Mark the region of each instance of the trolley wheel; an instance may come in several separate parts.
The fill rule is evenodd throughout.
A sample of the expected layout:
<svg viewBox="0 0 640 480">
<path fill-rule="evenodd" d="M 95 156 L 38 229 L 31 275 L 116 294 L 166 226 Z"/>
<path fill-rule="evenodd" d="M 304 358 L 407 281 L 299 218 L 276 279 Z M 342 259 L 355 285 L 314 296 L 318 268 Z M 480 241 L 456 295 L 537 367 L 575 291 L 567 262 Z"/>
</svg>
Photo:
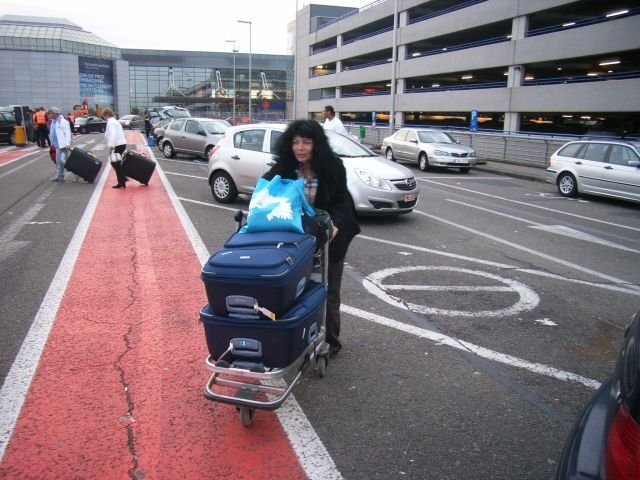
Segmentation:
<svg viewBox="0 0 640 480">
<path fill-rule="evenodd" d="M 239 410 L 240 420 L 243 426 L 249 426 L 252 422 L 254 418 L 255 413 L 255 409 L 247 407 L 240 407 Z"/>
<path fill-rule="evenodd" d="M 317 375 L 321 378 L 325 377 L 327 368 L 328 360 L 326 356 L 321 356 L 317 358 L 316 367 Z"/>
</svg>

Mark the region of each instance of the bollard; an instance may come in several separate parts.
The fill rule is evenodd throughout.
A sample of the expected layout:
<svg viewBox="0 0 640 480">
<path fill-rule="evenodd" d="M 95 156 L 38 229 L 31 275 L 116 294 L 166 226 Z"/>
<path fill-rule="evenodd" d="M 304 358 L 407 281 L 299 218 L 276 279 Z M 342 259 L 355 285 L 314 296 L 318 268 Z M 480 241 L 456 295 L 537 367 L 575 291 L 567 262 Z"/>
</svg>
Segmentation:
<svg viewBox="0 0 640 480">
<path fill-rule="evenodd" d="M 18 146 L 22 146 L 26 145 L 26 137 L 25 128 L 22 126 L 17 126 L 14 128 L 13 143 L 14 145 Z"/>
</svg>

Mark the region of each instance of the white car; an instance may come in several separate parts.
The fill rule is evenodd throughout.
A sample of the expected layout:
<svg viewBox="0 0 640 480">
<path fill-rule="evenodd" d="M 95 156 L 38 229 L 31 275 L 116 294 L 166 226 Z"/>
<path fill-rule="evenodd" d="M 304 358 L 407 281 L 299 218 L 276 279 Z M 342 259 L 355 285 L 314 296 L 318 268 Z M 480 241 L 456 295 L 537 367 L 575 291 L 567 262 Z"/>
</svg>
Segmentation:
<svg viewBox="0 0 640 480">
<path fill-rule="evenodd" d="M 574 197 L 581 193 L 603 196 L 640 202 L 640 142 L 630 142 L 622 140 L 596 140 L 592 141 L 575 141 L 567 143 L 551 156 L 547 170 L 547 180 L 556 185 L 560 195 L 567 197 Z"/>
<path fill-rule="evenodd" d="M 470 147 L 461 144 L 447 133 L 440 130 L 415 128 L 403 128 L 383 140 L 381 149 L 387 159 L 417 163 L 421 171 L 426 171 L 431 167 L 442 167 L 457 168 L 463 173 L 468 173 L 471 168 L 476 166 L 477 160 L 475 151 Z"/>
<path fill-rule="evenodd" d="M 408 168 L 382 158 L 350 138 L 333 132 L 326 132 L 332 149 L 343 161 L 347 174 L 347 185 L 356 211 L 360 214 L 401 214 L 411 212 L 417 203 L 419 195 L 419 189 L 412 173 Z M 287 124 L 250 124 L 229 128 L 223 137 L 213 149 L 209 158 L 208 177 L 213 196 L 220 203 L 232 203 L 239 193 L 248 194 L 252 193 L 259 178 L 267 172 L 274 163 L 273 151 L 278 140 L 287 127 Z"/>
</svg>

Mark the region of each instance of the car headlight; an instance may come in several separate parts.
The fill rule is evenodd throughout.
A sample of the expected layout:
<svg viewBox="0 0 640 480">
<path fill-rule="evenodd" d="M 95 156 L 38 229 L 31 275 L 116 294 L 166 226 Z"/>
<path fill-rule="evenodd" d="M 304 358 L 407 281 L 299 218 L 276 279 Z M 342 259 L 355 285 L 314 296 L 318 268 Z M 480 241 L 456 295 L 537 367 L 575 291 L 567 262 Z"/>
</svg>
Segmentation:
<svg viewBox="0 0 640 480">
<path fill-rule="evenodd" d="M 438 150 L 434 150 L 433 154 L 437 156 L 450 156 L 450 153 L 445 151 Z"/>
<path fill-rule="evenodd" d="M 476 155 L 475 151 L 473 150 L 472 149 L 469 153 L 469 156 L 475 157 Z"/>
<path fill-rule="evenodd" d="M 385 180 L 373 175 L 367 171 L 362 169 L 355 169 L 355 172 L 362 182 L 371 187 L 376 189 L 387 190 L 391 190 L 390 186 Z"/>
</svg>

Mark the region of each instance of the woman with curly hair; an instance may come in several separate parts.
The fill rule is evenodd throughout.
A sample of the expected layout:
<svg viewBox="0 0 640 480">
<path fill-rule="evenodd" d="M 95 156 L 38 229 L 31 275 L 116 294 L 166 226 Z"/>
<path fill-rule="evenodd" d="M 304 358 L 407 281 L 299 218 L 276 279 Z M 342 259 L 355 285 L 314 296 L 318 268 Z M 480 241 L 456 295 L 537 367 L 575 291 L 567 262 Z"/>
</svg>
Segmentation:
<svg viewBox="0 0 640 480">
<path fill-rule="evenodd" d="M 303 178 L 305 195 L 310 204 L 329 213 L 334 226 L 329 249 L 326 338 L 330 346 L 330 355 L 336 355 L 342 347 L 339 337 L 340 331 L 340 290 L 345 257 L 351 240 L 360 232 L 351 198 L 347 189 L 346 172 L 341 159 L 334 154 L 322 127 L 318 122 L 311 120 L 296 120 L 290 124 L 278 141 L 275 149 L 276 163 L 263 177 L 269 181 L 276 175 L 289 179 Z"/>
</svg>

